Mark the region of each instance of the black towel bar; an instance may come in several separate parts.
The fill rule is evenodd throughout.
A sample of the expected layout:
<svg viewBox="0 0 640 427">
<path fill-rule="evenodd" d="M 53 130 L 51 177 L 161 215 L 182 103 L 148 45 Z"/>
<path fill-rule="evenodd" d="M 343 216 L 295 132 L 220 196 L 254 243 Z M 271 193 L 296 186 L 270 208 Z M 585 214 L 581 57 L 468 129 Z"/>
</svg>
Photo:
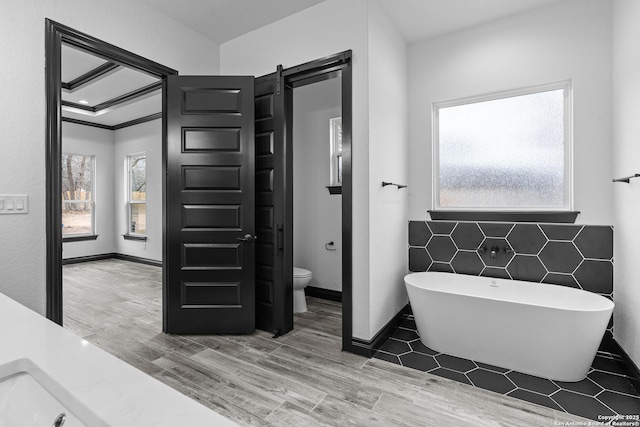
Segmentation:
<svg viewBox="0 0 640 427">
<path fill-rule="evenodd" d="M 640 174 L 636 174 L 630 176 L 614 179 L 611 181 L 616 182 L 622 182 L 629 183 L 630 181 L 630 179 L 640 177 Z"/>
<path fill-rule="evenodd" d="M 389 185 L 393 186 L 397 186 L 398 189 L 405 188 L 407 188 L 407 185 L 403 185 L 390 182 L 384 182 L 383 180 L 382 185 L 382 187 L 389 186 Z"/>
</svg>

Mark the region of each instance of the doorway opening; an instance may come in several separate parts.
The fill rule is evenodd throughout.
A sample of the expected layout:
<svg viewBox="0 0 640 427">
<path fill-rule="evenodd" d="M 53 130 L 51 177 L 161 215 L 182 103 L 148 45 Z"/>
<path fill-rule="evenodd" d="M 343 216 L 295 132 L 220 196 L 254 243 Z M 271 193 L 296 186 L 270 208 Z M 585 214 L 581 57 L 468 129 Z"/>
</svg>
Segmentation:
<svg viewBox="0 0 640 427">
<path fill-rule="evenodd" d="M 103 58 L 114 64 L 141 71 L 162 81 L 163 104 L 162 119 L 163 135 L 167 135 L 167 79 L 177 76 L 177 71 L 161 65 L 50 20 L 46 20 L 46 75 L 47 123 L 46 172 L 47 290 L 46 317 L 61 325 L 63 319 L 62 290 L 62 201 L 60 195 L 62 191 L 61 178 L 62 145 L 61 52 L 63 43 Z M 353 352 L 352 337 L 352 303 L 351 286 L 352 232 L 351 129 L 351 51 L 341 53 L 286 69 L 279 67 L 277 72 L 267 77 L 273 77 L 275 94 L 290 100 L 293 88 L 340 76 L 342 92 L 342 203 L 341 210 L 342 232 L 342 349 Z M 280 171 L 283 181 L 288 184 L 285 188 L 290 192 L 292 179 L 291 132 L 292 128 L 291 103 L 281 105 L 284 109 L 276 110 L 276 119 L 282 131 L 285 153 L 285 169 Z M 282 303 L 286 310 L 282 315 L 286 323 L 292 314 L 291 302 L 292 298 L 292 256 L 287 268 L 281 270 Z M 282 228 L 273 234 L 274 244 L 280 244 L 287 252 L 292 254 L 292 218 L 289 214 L 282 224 Z M 163 171 L 167 168 L 167 141 L 163 140 Z M 293 197 L 286 197 L 283 208 L 291 213 Z M 163 249 L 163 281 L 166 281 L 166 254 Z M 170 240 L 163 226 L 163 240 L 165 247 Z M 163 193 L 166 201 L 167 190 L 163 181 Z M 263 83 L 265 78 L 257 78 L 255 84 Z M 196 95 L 194 107 L 202 99 Z M 285 326 L 279 333 L 287 333 Z M 164 303 L 167 294 L 163 293 Z"/>
<path fill-rule="evenodd" d="M 176 71 L 47 19 L 46 28 L 47 142 L 46 163 L 47 297 L 46 312 L 48 318 L 61 325 L 63 320 L 62 280 L 63 243 L 97 241 L 95 221 L 109 215 L 104 211 L 96 214 L 94 207 L 109 208 L 116 204 L 114 200 L 104 200 L 98 205 L 90 195 L 95 193 L 95 183 L 86 179 L 88 172 L 96 171 L 96 167 L 87 168 L 89 161 L 95 165 L 97 155 L 69 157 L 67 152 L 88 150 L 77 146 L 73 148 L 74 139 L 87 139 L 87 135 L 78 135 L 78 131 L 85 134 L 90 129 L 112 132 L 139 124 L 158 120 L 162 117 L 161 104 L 162 82 L 167 76 L 177 74 Z M 146 205 L 141 203 L 142 194 L 146 194 L 146 188 L 140 187 L 129 196 L 132 210 L 122 231 L 125 239 L 142 240 L 146 238 Z M 113 80 L 127 81 L 115 97 L 85 99 L 100 92 L 109 94 L 105 87 L 117 90 Z M 63 151 L 69 167 L 65 171 L 65 182 L 74 182 L 64 186 L 62 169 Z M 139 170 L 143 158 L 146 165 L 146 156 L 139 151 L 136 158 Z M 115 179 L 108 173 L 100 179 L 102 185 Z M 67 143 L 63 148 L 63 126 L 76 131 L 64 132 Z M 113 155 L 101 153 L 101 161 L 108 162 Z M 100 254 L 103 258 L 122 255 L 110 252 Z M 97 166 L 98 171 L 109 170 L 107 163 Z M 117 73 L 126 74 L 125 79 L 113 79 Z M 70 256 L 81 260 L 83 256 L 73 257 L 73 250 L 68 250 Z M 103 231 L 115 232 L 107 227 L 101 227 Z M 74 162 L 82 165 L 73 168 Z M 135 177 L 141 179 L 139 171 Z M 132 85 L 127 91 L 127 84 Z M 130 227 L 135 222 L 137 227 Z"/>
<path fill-rule="evenodd" d="M 293 220 L 294 312 L 304 312 L 306 306 L 302 291 L 308 296 L 341 303 L 342 299 L 342 198 L 341 194 L 342 176 L 342 108 L 341 76 L 293 88 Z"/>
</svg>

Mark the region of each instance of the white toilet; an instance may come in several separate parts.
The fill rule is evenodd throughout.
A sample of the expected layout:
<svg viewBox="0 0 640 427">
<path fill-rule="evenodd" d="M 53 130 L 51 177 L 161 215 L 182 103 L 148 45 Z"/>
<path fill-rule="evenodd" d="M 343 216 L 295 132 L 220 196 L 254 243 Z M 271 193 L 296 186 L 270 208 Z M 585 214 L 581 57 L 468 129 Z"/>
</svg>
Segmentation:
<svg viewBox="0 0 640 427">
<path fill-rule="evenodd" d="M 304 288 L 305 289 L 311 281 L 312 277 L 311 271 L 305 269 L 294 267 L 293 270 L 293 312 L 298 313 L 307 312 L 307 306 Z"/>
</svg>

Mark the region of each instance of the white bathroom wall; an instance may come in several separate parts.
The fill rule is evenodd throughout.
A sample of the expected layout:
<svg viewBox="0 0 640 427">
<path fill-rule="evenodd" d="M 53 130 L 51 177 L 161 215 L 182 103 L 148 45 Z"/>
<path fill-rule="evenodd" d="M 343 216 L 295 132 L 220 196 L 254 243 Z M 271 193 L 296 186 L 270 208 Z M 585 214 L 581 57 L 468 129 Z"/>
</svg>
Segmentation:
<svg viewBox="0 0 640 427">
<path fill-rule="evenodd" d="M 294 256 L 294 266 L 311 270 L 313 277 L 310 286 L 342 292 L 342 246 L 341 195 L 330 195 L 326 187 L 330 184 L 330 130 L 329 119 L 341 116 L 341 78 L 334 78 L 329 80 L 293 89 L 293 164 Z M 332 251 L 326 250 L 325 243 L 334 241 L 336 250 Z"/>
<path fill-rule="evenodd" d="M 613 137 L 614 145 L 613 174 L 617 177 L 626 176 L 640 172 L 640 122 L 637 117 L 640 110 L 640 57 L 637 52 L 640 41 L 640 2 L 633 0 L 613 0 Z M 637 260 L 637 247 L 640 240 L 640 222 L 637 215 L 640 210 L 640 180 L 631 180 L 629 184 L 621 183 L 613 183 L 614 207 L 615 216 L 614 225 L 615 238 L 614 243 L 614 301 L 616 305 L 614 312 L 614 337 L 636 364 L 640 366 L 640 311 L 637 307 L 640 303 L 640 265 Z"/>
<path fill-rule="evenodd" d="M 407 270 L 406 224 L 407 192 L 393 192 L 381 188 L 381 180 L 407 181 L 407 94 L 406 51 L 405 43 L 375 0 L 356 0 L 350 1 L 328 0 L 309 9 L 221 45 L 221 73 L 263 75 L 274 71 L 277 64 L 282 64 L 285 68 L 349 49 L 353 51 L 353 273 L 353 336 L 369 341 L 406 303 L 406 295 L 402 279 Z"/>
<path fill-rule="evenodd" d="M 25 215 L 3 215 L 0 219 L 0 235 L 4 244 L 0 249 L 0 291 L 40 313 L 45 313 L 45 256 L 46 252 L 45 207 L 45 106 L 44 32 L 46 17 L 160 63 L 178 70 L 183 74 L 217 74 L 219 70 L 219 45 L 138 2 L 125 0 L 100 1 L 96 0 L 0 0 L 0 26 L 2 33 L 0 40 L 0 55 L 3 65 L 0 71 L 0 84 L 3 89 L 0 106 L 0 194 L 27 194 L 29 198 L 29 213 Z"/>
<path fill-rule="evenodd" d="M 341 1 L 337 0 L 328 0 L 317 5 L 223 44 L 220 48 L 220 64 L 221 74 L 262 75 L 275 71 L 277 65 L 281 64 L 286 68 L 350 49 L 353 53 L 353 225 L 353 331 L 355 337 L 370 339 L 369 295 L 370 291 L 369 224 L 369 136 L 368 31 L 368 2 L 364 0 Z"/>
<path fill-rule="evenodd" d="M 98 236 L 96 240 L 69 242 L 63 243 L 63 259 L 110 253 L 114 253 L 115 249 L 114 224 L 113 217 L 114 195 L 113 165 L 114 155 L 113 132 L 109 130 L 63 122 L 62 127 L 62 152 L 67 153 L 87 155 L 95 155 L 95 231 Z"/>
<path fill-rule="evenodd" d="M 113 180 L 115 184 L 115 202 L 112 214 L 114 218 L 116 239 L 116 253 L 157 261 L 162 261 L 162 123 L 161 119 L 144 123 L 114 131 L 114 147 Z M 126 240 L 121 236 L 127 233 L 127 173 L 126 156 L 142 152 L 146 152 L 147 182 L 147 241 Z"/>
<path fill-rule="evenodd" d="M 430 40 L 413 44 L 409 48 L 409 102 L 410 144 L 409 219 L 426 219 L 431 208 L 432 186 L 431 103 L 499 91 L 573 79 L 574 209 L 580 212 L 578 223 L 609 225 L 613 223 L 611 180 L 612 176 L 611 131 L 611 2 L 607 0 L 576 0 L 562 2 Z"/>
<path fill-rule="evenodd" d="M 369 63 L 369 206 L 370 223 L 369 227 L 370 285 L 370 314 L 369 337 L 373 336 L 408 303 L 403 278 L 408 271 L 407 244 L 408 190 L 381 186 L 382 180 L 408 185 L 408 161 L 407 60 L 407 49 L 404 40 L 377 3 L 373 1 L 369 3 L 368 17 Z"/>
</svg>

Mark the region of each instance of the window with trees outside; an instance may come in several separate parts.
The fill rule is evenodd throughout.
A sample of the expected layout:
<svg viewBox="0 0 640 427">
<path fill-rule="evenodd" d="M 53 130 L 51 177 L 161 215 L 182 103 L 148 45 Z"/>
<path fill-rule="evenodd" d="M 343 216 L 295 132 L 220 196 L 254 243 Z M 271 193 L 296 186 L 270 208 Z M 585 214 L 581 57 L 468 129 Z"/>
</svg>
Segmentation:
<svg viewBox="0 0 640 427">
<path fill-rule="evenodd" d="M 61 166 L 62 178 L 61 182 L 62 190 L 62 233 L 63 237 L 95 235 L 94 214 L 95 203 L 94 186 L 94 180 L 95 160 L 94 156 L 77 154 L 63 153 Z"/>
<path fill-rule="evenodd" d="M 137 236 L 146 236 L 147 232 L 146 197 L 146 156 L 144 152 L 127 156 L 128 174 L 128 230 L 127 234 Z"/>
<path fill-rule="evenodd" d="M 433 118 L 434 132 L 434 206 L 436 210 L 514 211 L 567 211 L 571 210 L 571 82 L 559 83 L 434 104 Z"/>
<path fill-rule="evenodd" d="M 340 117 L 330 119 L 330 155 L 331 157 L 330 168 L 331 186 L 342 186 L 342 121 Z"/>
</svg>

